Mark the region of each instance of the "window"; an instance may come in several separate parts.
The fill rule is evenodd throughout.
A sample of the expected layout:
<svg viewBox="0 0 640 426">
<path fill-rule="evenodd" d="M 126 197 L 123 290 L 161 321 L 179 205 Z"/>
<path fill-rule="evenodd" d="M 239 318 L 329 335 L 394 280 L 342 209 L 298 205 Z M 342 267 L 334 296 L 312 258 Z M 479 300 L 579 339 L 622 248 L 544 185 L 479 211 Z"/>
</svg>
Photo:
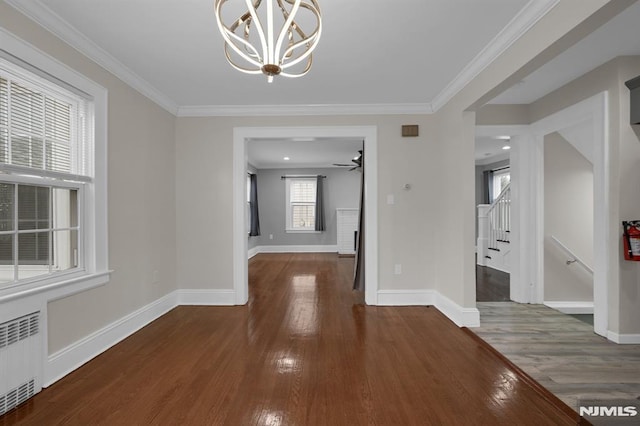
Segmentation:
<svg viewBox="0 0 640 426">
<path fill-rule="evenodd" d="M 492 194 L 493 198 L 491 201 L 492 202 L 497 198 L 510 182 L 510 169 L 506 169 L 498 170 L 493 173 L 493 178 L 492 183 L 493 187 L 492 190 L 493 190 Z"/>
<path fill-rule="evenodd" d="M 93 209 L 85 204 L 90 196 L 95 196 L 92 162 L 89 154 L 93 149 L 91 101 L 9 62 L 0 59 L 0 287 L 22 284 L 76 272 L 85 273 L 85 246 L 87 217 Z"/>
<path fill-rule="evenodd" d="M 300 231 L 307 232 L 315 232 L 315 217 L 316 195 L 316 178 L 288 178 L 286 181 L 287 185 L 286 200 L 286 230 L 290 232 Z"/>
</svg>

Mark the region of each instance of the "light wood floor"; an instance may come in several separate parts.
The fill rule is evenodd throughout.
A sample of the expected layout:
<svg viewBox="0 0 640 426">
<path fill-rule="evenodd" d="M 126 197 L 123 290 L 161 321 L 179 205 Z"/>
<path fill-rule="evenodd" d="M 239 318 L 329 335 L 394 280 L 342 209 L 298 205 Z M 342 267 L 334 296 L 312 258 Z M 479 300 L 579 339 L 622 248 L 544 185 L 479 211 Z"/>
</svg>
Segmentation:
<svg viewBox="0 0 640 426">
<path fill-rule="evenodd" d="M 528 374 L 575 410 L 579 399 L 640 399 L 640 345 L 617 345 L 595 334 L 591 325 L 542 305 L 529 305 L 510 302 L 486 302 L 477 304 L 481 317 L 481 327 L 472 330 Z"/>
<path fill-rule="evenodd" d="M 250 302 L 244 307 L 178 307 L 1 418 L 0 425 L 16 424 L 35 425 L 333 425 L 575 425 L 578 419 L 572 411 L 507 365 L 474 335 L 457 327 L 433 307 L 363 307 L 359 295 L 351 290 L 352 258 L 340 258 L 334 254 L 260 254 L 250 261 Z"/>
</svg>

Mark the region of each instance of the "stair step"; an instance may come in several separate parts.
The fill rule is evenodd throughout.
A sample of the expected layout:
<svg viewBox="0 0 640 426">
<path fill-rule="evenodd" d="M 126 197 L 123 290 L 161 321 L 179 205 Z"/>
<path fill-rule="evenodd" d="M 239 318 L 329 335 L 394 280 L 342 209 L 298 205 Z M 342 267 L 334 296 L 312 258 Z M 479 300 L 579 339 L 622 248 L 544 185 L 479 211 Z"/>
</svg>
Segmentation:
<svg viewBox="0 0 640 426">
<path fill-rule="evenodd" d="M 485 255 L 487 256 L 483 256 L 488 259 L 492 259 L 491 256 Z"/>
<path fill-rule="evenodd" d="M 501 250 L 497 248 L 493 248 L 489 247 L 488 249 L 491 250 L 500 252 L 499 251 Z"/>
<path fill-rule="evenodd" d="M 510 241 L 508 240 L 501 240 L 499 239 L 495 241 L 505 243 L 510 243 Z"/>
</svg>

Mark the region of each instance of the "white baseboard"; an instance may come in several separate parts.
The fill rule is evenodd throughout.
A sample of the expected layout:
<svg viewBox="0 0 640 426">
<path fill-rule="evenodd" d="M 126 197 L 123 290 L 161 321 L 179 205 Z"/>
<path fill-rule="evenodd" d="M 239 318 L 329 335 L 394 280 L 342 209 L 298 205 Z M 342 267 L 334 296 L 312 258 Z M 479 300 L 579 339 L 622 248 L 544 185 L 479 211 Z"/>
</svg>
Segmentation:
<svg viewBox="0 0 640 426">
<path fill-rule="evenodd" d="M 586 302 L 564 301 L 546 301 L 542 303 L 546 306 L 559 311 L 566 314 L 594 314 L 594 306 L 593 302 Z"/>
<path fill-rule="evenodd" d="M 428 306 L 435 305 L 436 296 L 437 292 L 434 290 L 378 290 L 378 306 Z"/>
<path fill-rule="evenodd" d="M 89 335 L 79 340 L 57 352 L 48 356 L 44 368 L 43 386 L 47 387 L 126 338 L 179 305 L 197 305 L 220 306 L 235 305 L 235 292 L 231 290 L 219 290 L 181 289 L 170 293 Z"/>
<path fill-rule="evenodd" d="M 44 368 L 43 385 L 47 387 L 113 346 L 177 306 L 182 305 L 195 305 L 224 306 L 235 305 L 235 292 L 231 290 L 179 289 L 147 305 L 58 351 L 47 358 Z M 378 295 L 378 306 L 434 306 L 455 323 L 459 326 L 475 327 L 479 325 L 479 311 L 474 308 L 464 308 L 434 290 L 379 290 Z M 624 335 L 619 337 L 620 343 L 627 343 L 639 336 Z"/>
<path fill-rule="evenodd" d="M 260 252 L 260 248 L 259 245 L 248 250 L 248 259 L 250 259 L 256 255 Z"/>
<path fill-rule="evenodd" d="M 438 293 L 435 307 L 449 318 L 453 322 L 460 327 L 480 327 L 480 314 L 478 308 L 464 308 L 440 293 Z"/>
<path fill-rule="evenodd" d="M 475 308 L 464 308 L 445 296 L 434 290 L 378 290 L 378 306 L 434 306 L 454 323 L 460 327 L 478 327 L 480 324 L 480 316 L 479 311 Z"/>
<path fill-rule="evenodd" d="M 177 296 L 177 305 L 191 305 L 214 306 L 226 306 L 235 305 L 235 290 L 187 289 L 180 289 L 175 292 Z"/>
<path fill-rule="evenodd" d="M 271 246 L 259 246 L 255 248 L 258 249 L 258 253 L 310 253 L 317 252 L 315 253 L 334 252 L 338 251 L 337 245 L 273 245 Z"/>
<path fill-rule="evenodd" d="M 621 334 L 610 331 L 607 331 L 607 339 L 618 344 L 640 344 L 640 334 Z"/>
<path fill-rule="evenodd" d="M 83 338 L 55 353 L 48 356 L 44 368 L 43 386 L 47 387 L 113 346 L 172 309 L 176 306 L 176 294 L 173 292 L 147 305 Z"/>
</svg>

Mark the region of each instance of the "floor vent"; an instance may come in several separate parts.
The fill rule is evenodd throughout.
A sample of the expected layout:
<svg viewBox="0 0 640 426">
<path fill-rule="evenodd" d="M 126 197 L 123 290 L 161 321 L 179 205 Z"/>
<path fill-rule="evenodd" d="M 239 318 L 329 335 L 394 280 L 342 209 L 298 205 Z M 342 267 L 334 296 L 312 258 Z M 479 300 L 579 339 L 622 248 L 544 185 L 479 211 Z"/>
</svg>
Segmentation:
<svg viewBox="0 0 640 426">
<path fill-rule="evenodd" d="M 6 413 L 16 407 L 30 398 L 35 394 L 35 378 L 34 378 L 18 387 L 13 389 L 4 395 L 0 396 L 0 416 Z"/>
<path fill-rule="evenodd" d="M 41 389 L 42 351 L 42 333 L 40 333 L 40 312 L 35 312 L 0 324 L 0 379 L 0 415 L 14 408 L 31 397 Z"/>
</svg>

